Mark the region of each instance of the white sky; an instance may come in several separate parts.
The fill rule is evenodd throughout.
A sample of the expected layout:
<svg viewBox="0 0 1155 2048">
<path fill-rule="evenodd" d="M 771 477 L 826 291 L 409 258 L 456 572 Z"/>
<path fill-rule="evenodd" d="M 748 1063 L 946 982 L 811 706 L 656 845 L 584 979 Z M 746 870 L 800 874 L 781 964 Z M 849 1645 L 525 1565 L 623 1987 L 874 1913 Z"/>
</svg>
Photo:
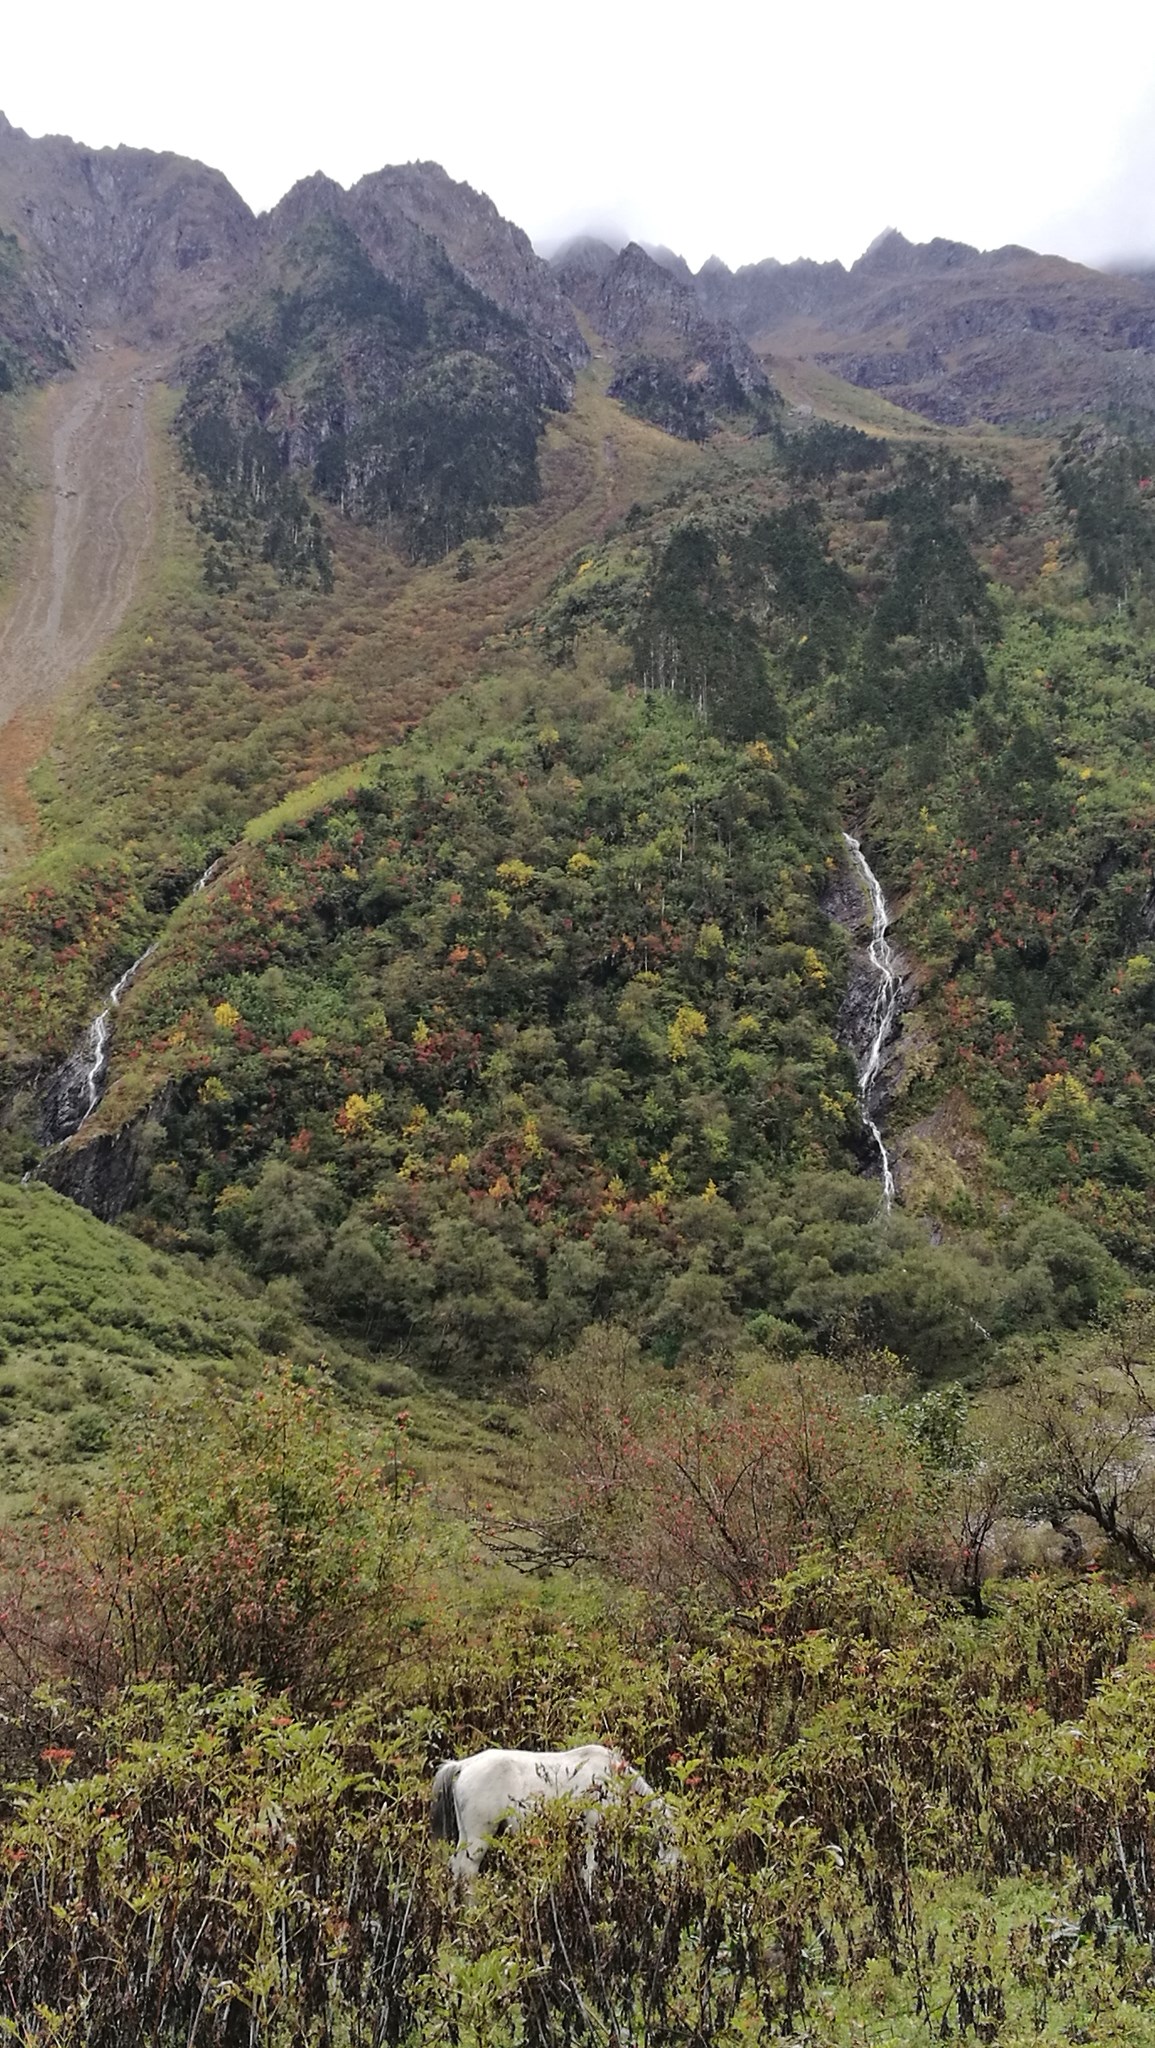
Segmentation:
<svg viewBox="0 0 1155 2048">
<path fill-rule="evenodd" d="M 58 0 L 41 10 L 8 2 L 0 51 L 0 108 L 28 133 L 63 132 L 94 145 L 124 143 L 183 152 L 220 167 L 255 208 L 268 207 L 299 177 L 321 168 L 344 184 L 383 164 L 431 157 L 488 194 L 540 244 L 587 227 L 671 244 L 696 266 L 714 251 L 733 264 L 770 255 L 854 258 L 888 224 L 918 241 L 940 234 L 987 247 L 1014 240 L 1092 261 L 1155 252 L 1155 0 L 834 0 L 824 8 L 766 0 L 695 0 L 553 0 L 282 0 L 210 0 L 175 8 L 160 0 Z"/>
</svg>

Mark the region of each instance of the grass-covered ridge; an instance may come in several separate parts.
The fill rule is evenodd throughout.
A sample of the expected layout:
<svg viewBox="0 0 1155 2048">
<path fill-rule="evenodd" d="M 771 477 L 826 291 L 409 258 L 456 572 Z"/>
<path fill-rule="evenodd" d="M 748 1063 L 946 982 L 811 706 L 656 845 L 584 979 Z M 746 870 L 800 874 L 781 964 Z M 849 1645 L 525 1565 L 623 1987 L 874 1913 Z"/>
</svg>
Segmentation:
<svg viewBox="0 0 1155 2048">
<path fill-rule="evenodd" d="M 81 1496 L 92 1464 L 137 1426 L 141 1410 L 160 1396 L 186 1400 L 206 1376 L 246 1377 L 256 1371 L 270 1335 L 267 1307 L 143 1247 L 41 1186 L 0 1184 L 0 1486 L 9 1504 L 16 1498 L 24 1507 L 42 1489 L 61 1499 Z"/>
</svg>

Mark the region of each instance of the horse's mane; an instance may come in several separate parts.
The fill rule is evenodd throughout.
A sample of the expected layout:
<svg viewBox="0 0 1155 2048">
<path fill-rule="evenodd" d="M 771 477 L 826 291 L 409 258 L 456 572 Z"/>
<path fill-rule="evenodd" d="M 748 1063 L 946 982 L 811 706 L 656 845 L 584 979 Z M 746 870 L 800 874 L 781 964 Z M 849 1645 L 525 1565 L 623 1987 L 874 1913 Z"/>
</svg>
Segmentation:
<svg viewBox="0 0 1155 2048">
<path fill-rule="evenodd" d="M 431 1832 L 434 1838 L 449 1841 L 456 1841 L 458 1834 L 458 1819 L 454 1783 L 461 1769 L 460 1761 L 448 1760 L 439 1767 L 434 1777 L 431 1796 Z"/>
</svg>

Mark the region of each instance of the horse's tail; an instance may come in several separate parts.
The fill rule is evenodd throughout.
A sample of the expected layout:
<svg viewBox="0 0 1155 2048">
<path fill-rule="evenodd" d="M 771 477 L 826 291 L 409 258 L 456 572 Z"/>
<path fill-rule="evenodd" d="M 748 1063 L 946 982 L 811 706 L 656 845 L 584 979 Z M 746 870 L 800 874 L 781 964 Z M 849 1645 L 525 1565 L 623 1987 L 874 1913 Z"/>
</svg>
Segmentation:
<svg viewBox="0 0 1155 2048">
<path fill-rule="evenodd" d="M 460 1760 L 448 1760 L 439 1767 L 434 1777 L 431 1796 L 430 1824 L 433 1837 L 440 1840 L 456 1841 L 459 1833 L 459 1825 L 454 1785 L 461 1768 Z"/>
</svg>

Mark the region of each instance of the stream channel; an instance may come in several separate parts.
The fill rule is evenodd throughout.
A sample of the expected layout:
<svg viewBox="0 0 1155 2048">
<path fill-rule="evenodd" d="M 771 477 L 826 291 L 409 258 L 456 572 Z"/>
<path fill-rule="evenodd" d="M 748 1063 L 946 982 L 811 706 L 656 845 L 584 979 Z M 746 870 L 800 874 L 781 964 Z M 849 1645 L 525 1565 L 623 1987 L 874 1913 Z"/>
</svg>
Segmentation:
<svg viewBox="0 0 1155 2048">
<path fill-rule="evenodd" d="M 44 1143 L 55 1146 L 78 1133 L 103 1098 L 116 1009 L 159 944 L 158 936 L 124 972 L 109 991 L 105 1005 L 90 1024 L 84 1036 L 50 1076 L 43 1090 L 42 1134 Z M 222 865 L 216 858 L 199 878 L 189 895 L 203 891 Z"/>
<path fill-rule="evenodd" d="M 884 1212 L 889 1213 L 894 1203 L 896 1190 L 892 1161 L 877 1118 L 881 1115 L 879 1079 L 902 1009 L 902 973 L 900 963 L 887 937 L 891 917 L 882 888 L 855 835 L 844 832 L 842 837 L 869 899 L 871 915 L 871 936 L 867 955 L 873 983 L 866 1014 L 864 1041 L 857 1054 L 859 1100 L 863 1122 L 879 1155 L 881 1170 Z"/>
</svg>

